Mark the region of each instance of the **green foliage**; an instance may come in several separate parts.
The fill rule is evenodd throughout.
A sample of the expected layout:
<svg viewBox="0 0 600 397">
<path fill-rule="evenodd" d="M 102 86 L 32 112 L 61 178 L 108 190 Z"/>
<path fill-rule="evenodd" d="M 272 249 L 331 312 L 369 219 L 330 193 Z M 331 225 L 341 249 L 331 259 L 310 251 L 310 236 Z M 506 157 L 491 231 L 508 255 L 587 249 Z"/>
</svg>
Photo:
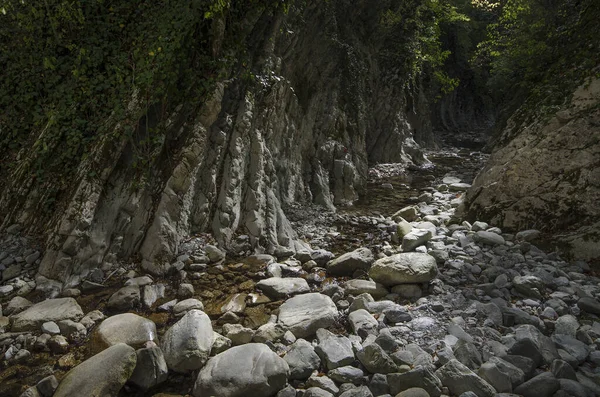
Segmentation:
<svg viewBox="0 0 600 397">
<path fill-rule="evenodd" d="M 563 102 L 565 97 L 590 74 L 600 61 L 598 49 L 600 38 L 597 33 L 597 22 L 600 18 L 600 12 L 594 0 L 570 0 L 558 2 L 547 0 L 473 0 L 474 4 L 489 15 L 492 20 L 487 29 L 487 39 L 481 43 L 474 59 L 475 64 L 490 71 L 490 78 L 488 82 L 490 89 L 497 93 L 498 100 L 503 101 L 510 100 L 516 91 L 526 96 L 531 94 L 533 102 L 540 103 L 551 111 Z"/>
<path fill-rule="evenodd" d="M 99 139 L 109 136 L 115 140 L 127 137 L 136 155 L 133 163 L 140 169 L 147 168 L 157 155 L 162 145 L 168 115 L 179 105 L 186 102 L 199 104 L 207 98 L 217 80 L 222 79 L 244 48 L 241 22 L 249 10 L 285 7 L 287 2 L 279 0 L 151 0 L 134 1 L 122 0 L 44 0 L 36 1 L 0 0 L 0 68 L 4 71 L 0 84 L 0 149 L 4 157 L 0 169 L 0 180 L 17 179 L 35 174 L 37 183 L 51 181 L 57 192 L 67 187 L 77 166 Z M 219 17 L 229 26 L 221 39 L 224 43 L 219 54 L 214 53 L 211 25 Z"/>
<path fill-rule="evenodd" d="M 392 70 L 396 70 L 395 77 L 403 80 L 407 87 L 414 86 L 416 81 L 425 72 L 429 72 L 438 83 L 442 92 L 447 93 L 456 88 L 459 82 L 457 78 L 450 77 L 443 68 L 444 64 L 451 52 L 442 48 L 441 38 L 443 24 L 463 24 L 469 21 L 467 16 L 459 12 L 455 6 L 448 0 L 404 0 L 402 1 L 392 1 L 392 6 L 382 14 L 381 26 L 387 42 L 387 50 L 384 57 L 389 64 L 393 64 Z"/>
</svg>

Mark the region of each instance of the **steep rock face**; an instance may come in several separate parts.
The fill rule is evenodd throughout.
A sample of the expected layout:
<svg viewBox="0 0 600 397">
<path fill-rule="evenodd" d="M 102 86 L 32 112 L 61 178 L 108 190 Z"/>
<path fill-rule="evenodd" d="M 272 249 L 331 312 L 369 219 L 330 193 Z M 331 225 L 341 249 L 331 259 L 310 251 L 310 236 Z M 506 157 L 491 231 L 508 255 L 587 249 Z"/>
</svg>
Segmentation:
<svg viewBox="0 0 600 397">
<path fill-rule="evenodd" d="M 295 249 L 298 243 L 283 210 L 284 206 L 297 202 L 312 202 L 329 208 L 354 202 L 366 180 L 368 162 L 426 162 L 414 138 L 409 118 L 418 119 L 417 113 L 407 117 L 405 96 L 402 89 L 390 83 L 382 72 L 378 53 L 385 45 L 376 28 L 385 2 L 375 6 L 368 1 L 352 2 L 339 0 L 332 2 L 309 1 L 300 11 L 274 15 L 267 13 L 247 16 L 245 43 L 249 56 L 247 63 L 218 83 L 211 98 L 202 104 L 182 104 L 171 116 L 157 156 L 151 163 L 144 179 L 140 181 L 134 172 L 135 142 L 105 138 L 82 163 L 74 180 L 73 194 L 48 225 L 36 224 L 37 203 L 35 190 L 28 195 L 23 206 L 8 208 L 10 201 L 7 193 L 0 202 L 4 214 L 3 225 L 19 222 L 34 230 L 48 232 L 47 250 L 39 269 L 40 275 L 61 281 L 63 286 L 76 285 L 95 267 L 109 268 L 118 259 L 140 253 L 145 269 L 156 274 L 165 273 L 167 261 L 175 254 L 183 237 L 199 232 L 211 232 L 222 247 L 227 247 L 237 235 L 246 234 L 256 249 L 273 252 L 279 245 Z M 218 56 L 220 38 L 227 27 L 224 21 L 216 21 L 213 27 L 213 46 Z M 422 141 L 432 141 L 426 125 L 418 132 Z M 143 127 L 145 121 L 151 126 L 153 120 L 142 120 L 139 134 L 142 139 L 148 134 Z M 134 95 L 129 106 L 132 114 L 139 105 Z M 422 109 L 425 98 L 421 98 L 413 109 Z"/>
<path fill-rule="evenodd" d="M 471 219 L 486 219 L 508 230 L 520 230 L 534 228 L 553 234 L 574 258 L 591 259 L 600 258 L 600 111 L 597 107 L 600 102 L 600 80 L 594 79 L 581 86 L 575 91 L 571 100 L 546 123 L 540 121 L 524 128 L 514 129 L 514 120 L 510 120 L 501 141 L 508 142 L 494 152 L 486 165 L 476 178 L 466 197 L 466 208 Z"/>
</svg>

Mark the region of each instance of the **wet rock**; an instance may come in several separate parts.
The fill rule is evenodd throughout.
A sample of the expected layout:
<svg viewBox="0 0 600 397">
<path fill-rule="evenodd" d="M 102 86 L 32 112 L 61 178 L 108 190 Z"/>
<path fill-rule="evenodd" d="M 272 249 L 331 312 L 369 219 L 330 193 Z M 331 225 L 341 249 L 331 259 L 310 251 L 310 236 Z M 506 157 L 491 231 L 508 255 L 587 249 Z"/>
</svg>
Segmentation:
<svg viewBox="0 0 600 397">
<path fill-rule="evenodd" d="M 339 276 L 352 276 L 356 270 L 364 271 L 366 273 L 375 259 L 370 249 L 364 247 L 344 254 L 328 263 L 327 268 L 327 272 L 332 275 Z"/>
<path fill-rule="evenodd" d="M 539 238 L 541 234 L 541 232 L 540 231 L 531 229 L 532 230 L 526 230 L 518 232 L 515 236 L 516 241 L 533 241 Z"/>
<path fill-rule="evenodd" d="M 191 298 L 194 294 L 194 288 L 192 284 L 183 283 L 179 285 L 177 292 L 177 297 L 180 299 L 186 299 Z"/>
<path fill-rule="evenodd" d="M 206 362 L 210 353 L 213 341 L 213 331 L 210 319 L 205 313 L 199 310 L 190 310 L 166 332 L 162 339 L 161 346 L 168 366 L 171 370 L 184 373 L 193 371 L 202 367 Z"/>
<path fill-rule="evenodd" d="M 111 309 L 117 311 L 127 311 L 132 309 L 136 307 L 140 304 L 141 300 L 140 288 L 135 285 L 131 285 L 122 288 L 113 294 L 109 299 L 107 306 Z"/>
<path fill-rule="evenodd" d="M 135 369 L 129 380 L 133 384 L 143 390 L 147 390 L 167 380 L 168 376 L 168 369 L 162 350 L 157 346 L 152 346 L 147 348 L 143 348 L 136 351 L 137 361 Z"/>
<path fill-rule="evenodd" d="M 83 324 L 69 320 L 62 320 L 58 322 L 58 325 L 62 335 L 66 336 L 70 340 L 76 342 L 81 342 L 85 338 L 87 334 L 87 330 Z"/>
<path fill-rule="evenodd" d="M 117 344 L 92 357 L 80 364 L 69 372 L 61 381 L 53 397 L 92 396 L 116 396 L 122 387 L 132 374 L 136 365 L 137 356 L 134 349 L 128 345 L 122 344 Z"/>
<path fill-rule="evenodd" d="M 375 281 L 387 286 L 394 286 L 400 284 L 409 284 L 429 282 L 437 275 L 438 271 L 435 259 L 431 255 L 420 253 L 401 253 L 377 260 L 372 266 L 369 272 L 369 276 Z"/>
<path fill-rule="evenodd" d="M 270 397 L 280 390 L 286 385 L 290 371 L 287 363 L 264 344 L 247 344 L 242 346 L 234 347 L 210 359 L 199 373 L 192 393 L 194 397 L 214 396 L 231 397 L 253 396 L 258 397 Z"/>
<path fill-rule="evenodd" d="M 83 317 L 83 313 L 80 307 L 73 298 L 59 298 L 55 299 L 51 299 L 40 302 L 30 307 L 17 315 L 12 316 L 12 326 L 11 330 L 14 332 L 39 330 L 43 323 L 50 321 L 59 322 L 57 321 L 68 319 L 76 321 Z"/>
<path fill-rule="evenodd" d="M 516 388 L 513 393 L 521 395 L 524 397 L 550 397 L 557 391 L 560 389 L 560 382 L 549 372 L 545 372 L 525 382 Z"/>
<path fill-rule="evenodd" d="M 281 325 L 289 330 L 297 337 L 306 337 L 315 333 L 317 329 L 330 327 L 335 321 L 338 315 L 338 311 L 333 301 L 328 296 L 318 293 L 307 293 L 290 298 L 280 306 L 278 321 Z"/>
<path fill-rule="evenodd" d="M 148 341 L 152 341 L 157 342 L 158 338 L 155 322 L 132 313 L 125 313 L 109 317 L 100 324 L 93 333 L 91 345 L 92 351 L 99 352 L 110 346 L 120 343 L 124 343 L 135 348 L 140 348 Z"/>
<path fill-rule="evenodd" d="M 288 363 L 290 370 L 290 379 L 299 380 L 303 380 L 308 378 L 314 370 L 318 369 L 321 363 L 320 359 L 312 345 L 304 339 L 299 339 L 292 344 L 289 351 L 283 358 Z"/>
<path fill-rule="evenodd" d="M 342 366 L 349 365 L 355 360 L 352 342 L 347 337 L 340 335 L 336 335 L 324 329 L 318 329 L 317 334 L 318 344 L 315 350 L 325 365 L 327 369 L 331 370 Z"/>
<path fill-rule="evenodd" d="M 218 262 L 224 259 L 225 259 L 226 255 L 225 252 L 224 252 L 217 247 L 212 245 L 206 245 L 205 247 L 205 251 L 208 258 L 211 263 Z"/>
<path fill-rule="evenodd" d="M 64 336 L 60 335 L 54 335 L 49 339 L 47 344 L 50 350 L 54 353 L 63 353 L 67 351 L 69 346 L 67 339 Z"/>
<path fill-rule="evenodd" d="M 125 282 L 124 286 L 133 286 L 144 287 L 144 286 L 152 284 L 153 282 L 152 278 L 148 276 L 140 276 L 142 277 L 137 277 L 131 278 Z"/>
<path fill-rule="evenodd" d="M 439 378 L 443 385 L 447 387 L 453 395 L 459 395 L 465 392 L 471 391 L 480 397 L 484 396 L 493 397 L 496 393 L 495 389 L 488 383 L 474 373 L 468 368 L 457 360 L 450 360 L 450 361 L 437 370 L 435 374 Z"/>
<path fill-rule="evenodd" d="M 274 300 L 284 299 L 289 296 L 305 293 L 310 291 L 310 288 L 306 280 L 302 278 L 288 278 L 272 277 L 270 278 L 261 280 L 255 285 L 258 289 L 262 290 L 265 295 Z"/>
</svg>

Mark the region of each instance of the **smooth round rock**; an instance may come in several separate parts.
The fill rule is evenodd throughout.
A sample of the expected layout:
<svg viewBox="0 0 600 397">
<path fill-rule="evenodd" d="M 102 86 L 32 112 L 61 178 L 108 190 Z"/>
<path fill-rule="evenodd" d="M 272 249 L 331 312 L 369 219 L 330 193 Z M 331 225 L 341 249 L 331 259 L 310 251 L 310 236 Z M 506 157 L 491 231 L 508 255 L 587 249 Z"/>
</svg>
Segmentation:
<svg viewBox="0 0 600 397">
<path fill-rule="evenodd" d="M 100 324 L 95 331 L 92 338 L 92 351 L 99 352 L 110 346 L 120 343 L 124 343 L 135 348 L 140 348 L 148 341 L 158 342 L 156 327 L 154 322 L 150 320 L 132 313 L 125 313 L 109 317 Z"/>
</svg>

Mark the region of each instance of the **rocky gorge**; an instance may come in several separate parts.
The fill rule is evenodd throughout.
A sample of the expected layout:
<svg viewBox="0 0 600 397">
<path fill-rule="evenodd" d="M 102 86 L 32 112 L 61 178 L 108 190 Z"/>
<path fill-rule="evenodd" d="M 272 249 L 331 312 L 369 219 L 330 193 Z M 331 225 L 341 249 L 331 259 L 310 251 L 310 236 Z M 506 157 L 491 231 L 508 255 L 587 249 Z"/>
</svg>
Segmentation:
<svg viewBox="0 0 600 397">
<path fill-rule="evenodd" d="M 188 3 L 111 1 L 83 3 L 47 0 L 43 12 L 28 2 L 0 5 L 0 39 L 0 64 L 9 76 L 0 83 L 0 169 L 0 396 L 311 397 L 600 396 L 600 240 L 599 207 L 600 91 L 595 38 L 589 37 L 600 13 L 591 0 L 567 0 L 564 4 L 453 0 L 427 1 L 195 0 Z"/>
<path fill-rule="evenodd" d="M 179 256 L 173 258 L 171 274 L 165 278 L 146 273 L 138 266 L 117 268 L 115 272 L 84 281 L 79 288 L 44 291 L 54 297 L 43 301 L 33 275 L 42 254 L 29 248 L 16 227 L 3 237 L 5 277 L 1 291 L 3 298 L 1 395 L 44 396 L 96 395 L 101 396 L 423 396 L 512 396 L 599 396 L 597 342 L 600 337 L 599 279 L 584 261 L 571 262 L 535 247 L 541 235 L 537 230 L 524 230 L 512 235 L 484 222 L 449 223 L 463 200 L 477 166 L 488 156 L 468 151 L 448 150 L 429 154 L 434 164 L 411 171 L 382 167 L 372 170 L 370 184 L 379 186 L 380 197 L 407 205 L 400 209 L 374 195 L 369 202 L 350 210 L 326 213 L 317 218 L 305 208 L 292 217 L 291 225 L 315 248 L 305 251 L 231 256 L 214 245 L 209 236 L 192 237 L 181 245 Z M 469 169 L 455 170 L 455 164 L 467 164 L 461 157 L 480 158 Z"/>
</svg>

